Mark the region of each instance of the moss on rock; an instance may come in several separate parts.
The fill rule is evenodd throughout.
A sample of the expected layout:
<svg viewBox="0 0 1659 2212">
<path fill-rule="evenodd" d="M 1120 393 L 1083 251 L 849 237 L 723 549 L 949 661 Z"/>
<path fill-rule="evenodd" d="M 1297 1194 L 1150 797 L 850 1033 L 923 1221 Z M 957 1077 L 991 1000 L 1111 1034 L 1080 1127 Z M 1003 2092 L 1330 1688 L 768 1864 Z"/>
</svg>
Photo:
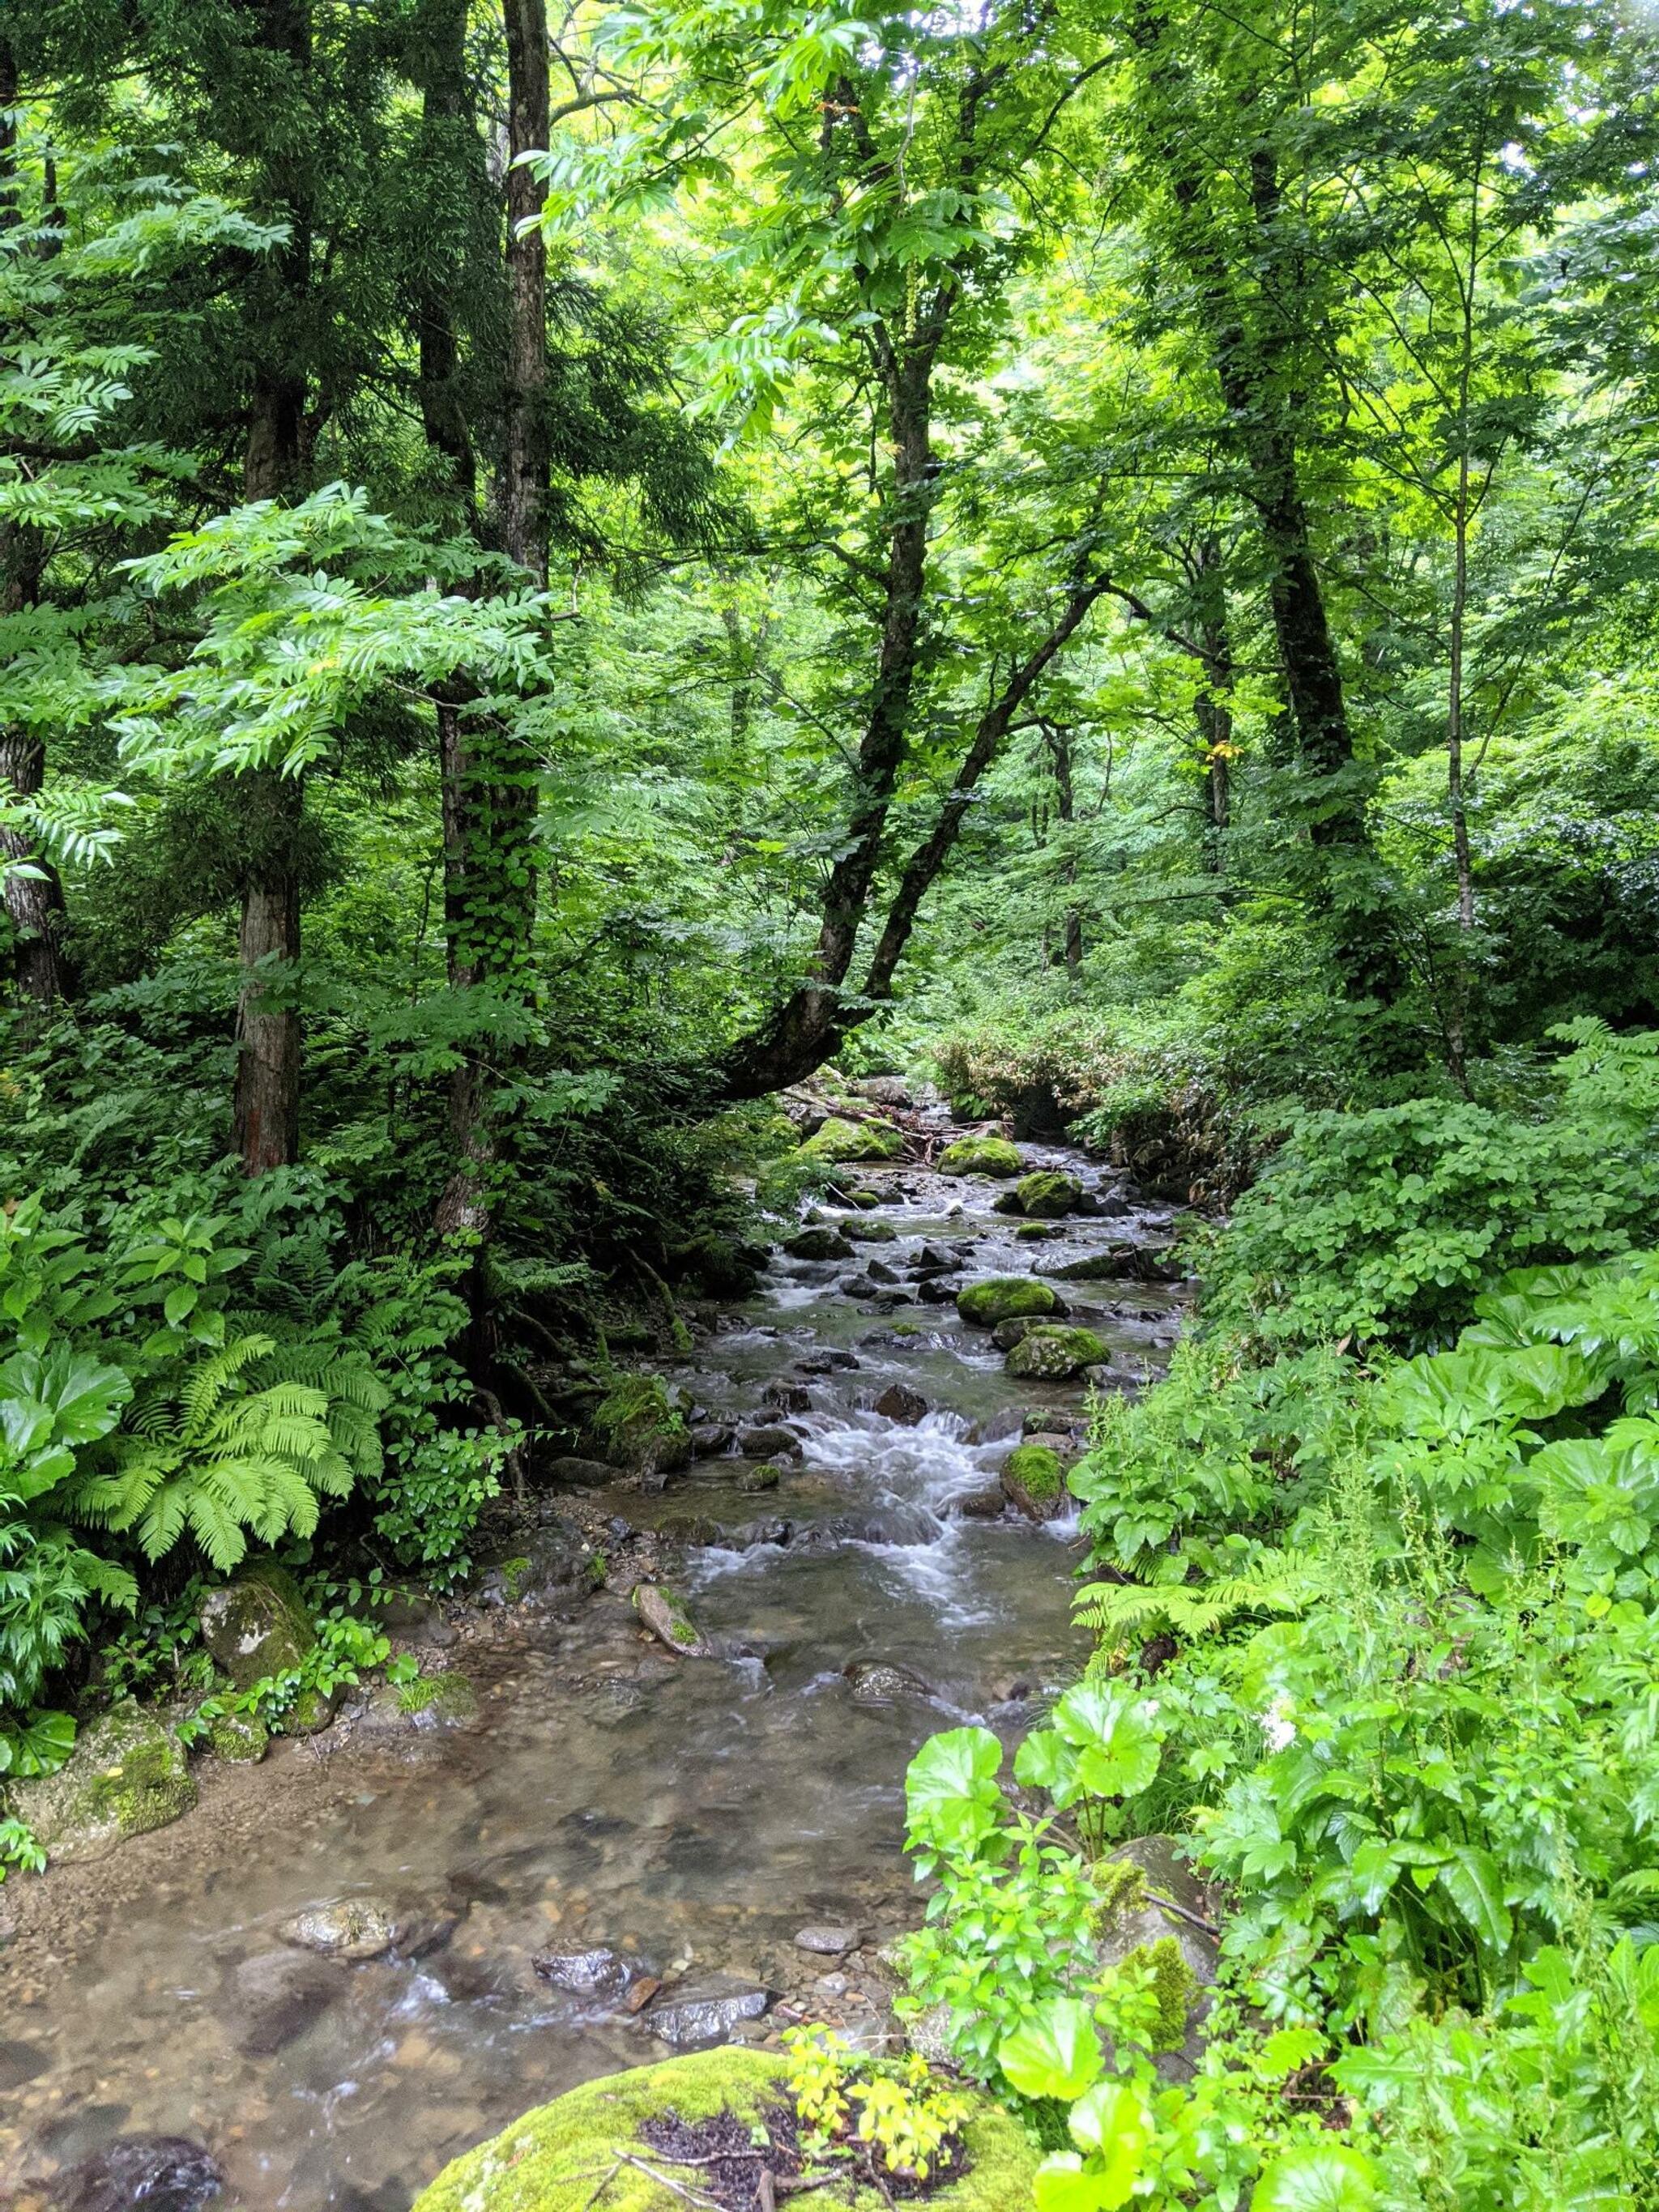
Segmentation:
<svg viewBox="0 0 1659 2212">
<path fill-rule="evenodd" d="M 1074 1176 L 1055 1170 L 1041 1170 L 1022 1177 L 1016 1188 L 1022 1212 L 1030 1218 L 1057 1219 L 1074 1211 L 1082 1196 L 1082 1185 Z"/>
<path fill-rule="evenodd" d="M 225 1587 L 210 1592 L 203 1603 L 200 1621 L 203 1641 L 213 1659 L 240 1691 L 261 1680 L 296 1669 L 317 1642 L 313 1621 L 294 1577 L 273 1561 L 262 1561 L 248 1568 Z"/>
<path fill-rule="evenodd" d="M 1026 1316 L 1039 1316 L 1060 1315 L 1064 1310 L 1059 1294 L 1047 1283 L 1024 1277 L 995 1277 L 965 1286 L 957 1296 L 957 1311 L 964 1321 L 988 1328 L 1005 1320 Z"/>
<path fill-rule="evenodd" d="M 1028 1332 L 1007 1355 L 1006 1371 L 1022 1380 L 1067 1380 L 1090 1366 L 1109 1364 L 1110 1348 L 1096 1332 L 1081 1327 L 1043 1327 Z"/>
<path fill-rule="evenodd" d="M 903 1147 L 903 1133 L 890 1123 L 874 1119 L 854 1121 L 831 1115 L 799 1148 L 799 1154 L 806 1158 L 839 1164 L 870 1160 L 886 1160 L 899 1158 Z"/>
<path fill-rule="evenodd" d="M 726 2047 L 592 2081 L 526 2114 L 499 2136 L 452 2163 L 416 2200 L 412 2212 L 581 2212 L 591 2204 L 608 2212 L 683 2212 L 687 2191 L 696 2189 L 704 2176 L 651 2152 L 647 2163 L 678 2189 L 635 2167 L 618 2164 L 617 2152 L 635 2148 L 641 2123 L 670 2112 L 692 2124 L 728 2111 L 753 2125 L 783 2096 L 784 2061 L 775 2054 Z M 971 2165 L 966 2175 L 927 2198 L 931 2212 L 1012 2212 L 1030 2203 L 1038 2155 L 1009 2115 L 987 2098 L 977 2096 L 964 2132 Z M 882 2212 L 881 2201 L 873 2191 L 860 2189 L 853 2201 L 854 2212 Z"/>
<path fill-rule="evenodd" d="M 1024 1443 L 1011 1452 L 1001 1470 L 1000 1478 L 1005 1494 L 1016 1507 L 1029 1518 L 1040 1521 L 1057 1517 L 1066 1496 L 1063 1464 L 1059 1453 L 1050 1446 Z"/>
<path fill-rule="evenodd" d="M 632 1474 L 653 1474 L 684 1466 L 691 1455 L 690 1440 L 684 1418 L 671 1401 L 665 1387 L 659 1376 L 643 1374 L 620 1374 L 611 1383 L 592 1417 L 592 1430 L 605 1461 Z"/>
<path fill-rule="evenodd" d="M 181 1744 L 130 1698 L 100 1717 L 82 1735 L 66 1765 L 55 1775 L 17 1788 L 15 1810 L 53 1859 L 73 1863 L 100 1859 L 126 1838 L 166 1826 L 194 1807 L 198 1794 Z"/>
<path fill-rule="evenodd" d="M 256 1763 L 264 1757 L 270 1741 L 270 1733 L 264 1723 L 252 1714 L 230 1711 L 219 1713 L 208 1726 L 208 1743 L 215 1756 L 232 1763 Z"/>
<path fill-rule="evenodd" d="M 960 1139 L 945 1149 L 937 1164 L 941 1172 L 951 1176 L 976 1174 L 1001 1178 L 1020 1176 L 1024 1164 L 1018 1148 L 1009 1140 L 995 1136 L 972 1136 Z"/>
</svg>

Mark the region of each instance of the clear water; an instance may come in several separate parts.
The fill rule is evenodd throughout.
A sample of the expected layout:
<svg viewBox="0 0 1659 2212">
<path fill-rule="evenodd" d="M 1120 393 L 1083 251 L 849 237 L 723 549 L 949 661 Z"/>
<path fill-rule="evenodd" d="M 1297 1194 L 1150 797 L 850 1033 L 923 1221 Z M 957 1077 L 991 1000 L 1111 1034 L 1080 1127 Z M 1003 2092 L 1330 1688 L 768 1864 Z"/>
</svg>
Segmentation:
<svg viewBox="0 0 1659 2212">
<path fill-rule="evenodd" d="M 973 1237 L 971 1273 L 1009 1273 L 1149 1231 L 1162 1217 L 1075 1221 L 1052 1243 L 1017 1244 L 987 1185 L 875 1170 L 901 1241 L 866 1246 L 854 1266 L 778 1262 L 765 1290 L 672 1373 L 713 1411 L 805 1421 L 804 1457 L 772 1494 L 739 1497 L 732 1462 L 704 1462 L 652 1501 L 618 1496 L 618 1508 L 790 1518 L 789 1545 L 693 1552 L 684 1579 L 700 1624 L 746 1656 L 686 1663 L 643 1644 L 623 1601 L 601 1595 L 563 1620 L 526 1608 L 465 1662 L 482 1695 L 477 1723 L 404 1745 L 286 1746 L 282 1774 L 244 1779 L 242 1809 L 227 1815 L 211 1793 L 185 1821 L 116 1856 L 143 1853 L 143 1887 L 115 1883 L 100 1909 L 101 1869 L 54 1877 L 76 1889 L 58 1944 L 0 1959 L 0 2190 L 84 2158 L 126 2132 L 180 2135 L 208 2145 L 228 2173 L 229 2200 L 253 2208 L 402 2209 L 453 2155 L 580 2080 L 663 2054 L 640 2021 L 580 2008 L 534 1975 L 536 1950 L 590 1940 L 635 1950 L 657 1972 L 735 1971 L 799 1989 L 824 1962 L 805 1963 L 790 1940 L 803 1921 L 850 1920 L 873 1940 L 915 1919 L 913 1888 L 901 1848 L 902 1774 L 926 1734 L 974 1717 L 1016 1736 L 1030 1715 L 1024 1692 L 1064 1679 L 1083 1656 L 1068 1621 L 1074 1529 L 957 1518 L 952 1504 L 991 1481 L 1026 1408 L 1076 1415 L 1079 1389 L 1011 1382 L 989 1342 L 944 1307 L 861 1310 L 837 1288 L 869 1255 L 902 1271 L 921 1242 Z M 301 1906 L 359 1892 L 465 1911 L 452 1941 L 423 1960 L 308 1969 L 310 1997 L 284 2020 L 269 1992 L 295 1966 L 275 1932 Z M 1105 1282 L 1071 1286 L 1068 1303 L 1107 1336 L 1126 1376 L 1158 1360 L 1179 1307 L 1173 1292 Z M 875 1709 L 855 1703 L 842 1669 L 856 1658 L 896 1662 L 923 1678 L 933 1695 Z M 892 1381 L 920 1389 L 933 1410 L 908 1429 L 868 1410 Z M 808 1378 L 811 1412 L 786 1418 L 760 1406 L 764 1385 Z M 857 1370 L 799 1379 L 793 1363 L 825 1347 L 856 1350 Z"/>
</svg>

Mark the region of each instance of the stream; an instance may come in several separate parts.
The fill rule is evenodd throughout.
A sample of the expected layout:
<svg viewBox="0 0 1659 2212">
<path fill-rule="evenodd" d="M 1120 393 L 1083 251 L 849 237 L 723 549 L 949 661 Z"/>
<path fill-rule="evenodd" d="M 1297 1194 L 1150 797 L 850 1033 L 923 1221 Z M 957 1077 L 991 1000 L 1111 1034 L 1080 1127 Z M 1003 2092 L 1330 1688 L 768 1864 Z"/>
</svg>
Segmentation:
<svg viewBox="0 0 1659 2212">
<path fill-rule="evenodd" d="M 1044 1269 L 1117 1243 L 1166 1242 L 1170 1210 L 1124 1194 L 1121 1177 L 1060 1146 L 1026 1145 L 1027 1165 L 1067 1168 L 1103 1211 L 1063 1221 L 1042 1241 L 1017 1240 L 1018 1220 L 990 1210 L 1004 1185 L 895 1164 L 848 1171 L 882 1196 L 877 1213 L 821 1209 L 829 1221 L 888 1221 L 898 1233 L 847 1263 L 775 1258 L 756 1297 L 708 1317 L 690 1358 L 659 1363 L 710 1422 L 787 1424 L 799 1442 L 772 1479 L 735 1455 L 700 1459 L 658 1491 L 622 1483 L 587 1501 L 611 1528 L 616 1565 L 654 1545 L 720 1657 L 684 1660 L 646 1638 L 621 1589 L 511 1604 L 468 1623 L 443 1658 L 476 1686 L 476 1716 L 382 1728 L 346 1715 L 321 1739 L 281 1742 L 258 1768 L 205 1770 L 196 1811 L 97 1865 L 50 1875 L 21 1905 L 18 1939 L 0 1958 L 0 2197 L 74 2169 L 91 2178 L 63 2193 L 76 2212 L 192 2212 L 202 2191 L 134 2181 L 119 2146 L 143 2136 L 202 2146 L 224 2178 L 224 2202 L 263 2212 L 401 2212 L 447 2160 L 527 2109 L 593 2075 L 669 2055 L 659 2008 L 688 1991 L 765 1990 L 771 2009 L 732 2032 L 761 2041 L 804 2012 L 873 2038 L 891 2026 L 876 1946 L 919 1917 L 902 1842 L 903 1769 L 928 1733 L 977 1720 L 1013 1741 L 1085 1655 L 1069 1620 L 1076 1527 L 995 1513 L 996 1471 L 1022 1429 L 1081 1432 L 1084 1386 L 1015 1382 L 986 1332 L 964 1326 L 951 1303 L 917 1303 L 919 1255 L 930 1248 L 952 1262 L 939 1298 L 980 1276 Z M 1180 1319 L 1181 1289 L 1117 1279 L 1062 1284 L 1070 1312 L 1112 1345 L 1110 1388 L 1161 1368 Z M 277 1931 L 307 1906 L 389 1897 L 414 1917 L 407 1951 L 350 1965 L 295 1948 Z M 613 1950 L 629 1996 L 556 1987 L 534 1958 Z M 921 1394 L 929 1410 L 911 1425 L 871 1410 L 893 1383 Z M 797 1932 L 826 1923 L 859 1939 L 848 1950 L 801 1948 Z M 897 1279 L 884 1291 L 842 1288 L 873 1258 Z"/>
</svg>

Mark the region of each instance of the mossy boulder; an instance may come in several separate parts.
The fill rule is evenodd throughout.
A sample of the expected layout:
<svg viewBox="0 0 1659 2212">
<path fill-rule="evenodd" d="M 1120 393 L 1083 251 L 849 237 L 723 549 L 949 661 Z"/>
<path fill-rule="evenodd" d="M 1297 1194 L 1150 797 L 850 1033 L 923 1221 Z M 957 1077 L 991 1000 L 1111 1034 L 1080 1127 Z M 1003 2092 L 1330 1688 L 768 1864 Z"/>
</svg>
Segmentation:
<svg viewBox="0 0 1659 2212">
<path fill-rule="evenodd" d="M 698 1291 L 710 1297 L 747 1297 L 757 1286 L 765 1256 L 750 1245 L 709 1231 L 669 1248 L 669 1271 L 674 1280 L 689 1282 Z"/>
<path fill-rule="evenodd" d="M 685 1656 L 707 1656 L 707 1645 L 682 1596 L 666 1584 L 643 1583 L 636 1584 L 632 1594 L 633 1610 L 644 1626 L 669 1650 Z"/>
<path fill-rule="evenodd" d="M 903 1133 L 890 1123 L 874 1119 L 851 1121 L 831 1115 L 799 1149 L 802 1158 L 838 1164 L 897 1158 L 902 1153 Z"/>
<path fill-rule="evenodd" d="M 452 2163 L 416 2201 L 412 2212 L 683 2212 L 689 2194 L 706 2186 L 703 2170 L 677 2166 L 662 2154 L 647 2151 L 637 2132 L 644 2123 L 668 2113 L 693 2124 L 730 2112 L 747 2128 L 759 2125 L 784 2097 L 785 2064 L 779 2055 L 726 2047 L 592 2081 L 526 2114 L 496 2137 Z M 964 2134 L 970 2165 L 963 2177 L 927 2197 L 930 2212 L 1015 2212 L 1030 2201 L 1039 2154 L 1009 2115 L 988 2098 L 975 2094 Z M 883 2212 L 881 2198 L 862 2187 L 851 2200 L 852 2212 Z M 618 2162 L 618 2151 L 641 2151 L 650 2171 Z"/>
<path fill-rule="evenodd" d="M 672 1402 L 659 1376 L 625 1373 L 614 1379 L 591 1418 L 592 1432 L 605 1462 L 633 1474 L 652 1474 L 671 1471 L 687 1464 L 691 1455 L 690 1437 L 683 1416 Z"/>
<path fill-rule="evenodd" d="M 126 1838 L 164 1826 L 194 1807 L 198 1795 L 183 1747 L 173 1735 L 129 1699 L 105 1712 L 82 1733 L 68 1762 L 57 1774 L 16 1789 L 16 1811 L 54 1861 L 81 1863 L 101 1858 Z"/>
<path fill-rule="evenodd" d="M 899 1233 L 896 1224 L 882 1218 L 861 1217 L 848 1221 L 844 1225 L 844 1236 L 855 1242 L 882 1243 L 896 1241 Z"/>
<path fill-rule="evenodd" d="M 1002 1321 L 1024 1316 L 1059 1316 L 1066 1310 L 1059 1295 L 1048 1283 L 1025 1277 L 994 1277 L 967 1285 L 957 1294 L 957 1308 L 963 1321 L 991 1329 Z"/>
<path fill-rule="evenodd" d="M 296 1669 L 317 1642 L 312 1618 L 293 1576 L 275 1563 L 265 1561 L 249 1568 L 224 1587 L 209 1593 L 200 1613 L 201 1638 L 211 1657 L 238 1690 L 246 1690 L 259 1681 Z"/>
<path fill-rule="evenodd" d="M 1084 1188 L 1078 1178 L 1057 1170 L 1041 1170 L 1024 1176 L 1016 1188 L 1023 1214 L 1036 1219 L 1057 1219 L 1074 1211 L 1082 1196 Z"/>
<path fill-rule="evenodd" d="M 1057 1518 L 1067 1501 L 1062 1462 L 1059 1452 L 1047 1445 L 1026 1443 L 1013 1449 L 1000 1472 L 1004 1496 L 1027 1518 L 1038 1522 Z"/>
<path fill-rule="evenodd" d="M 981 1175 L 1003 1179 L 1021 1176 L 1024 1164 L 1018 1148 L 1011 1142 L 996 1135 L 968 1136 L 953 1142 L 941 1152 L 937 1164 L 940 1172 L 951 1176 Z"/>
<path fill-rule="evenodd" d="M 1110 1348 L 1096 1332 L 1081 1327 L 1042 1327 L 1027 1333 L 1008 1354 L 1006 1371 L 1022 1380 L 1067 1380 L 1082 1373 L 1086 1368 L 1109 1364 Z"/>
<path fill-rule="evenodd" d="M 233 1763 L 256 1763 L 264 1758 L 270 1741 L 270 1733 L 264 1723 L 254 1715 L 228 1711 L 216 1716 L 209 1725 L 207 1742 L 217 1758 Z"/>
<path fill-rule="evenodd" d="M 811 1262 L 837 1261 L 854 1258 L 854 1247 L 837 1228 L 826 1223 L 805 1227 L 784 1239 L 782 1249 L 790 1258 Z"/>
</svg>

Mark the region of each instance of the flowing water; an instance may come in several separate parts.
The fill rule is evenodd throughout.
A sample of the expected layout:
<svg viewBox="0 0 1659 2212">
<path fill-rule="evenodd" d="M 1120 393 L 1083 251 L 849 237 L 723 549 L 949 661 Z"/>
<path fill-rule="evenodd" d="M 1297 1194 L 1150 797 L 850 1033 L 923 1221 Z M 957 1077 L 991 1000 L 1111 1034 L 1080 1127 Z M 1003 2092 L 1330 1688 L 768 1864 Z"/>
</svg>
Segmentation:
<svg viewBox="0 0 1659 2212">
<path fill-rule="evenodd" d="M 1082 1388 L 1015 1382 L 990 1341 L 945 1304 L 884 1304 L 841 1289 L 853 1267 L 777 1260 L 759 1296 L 726 1315 L 670 1375 L 717 1419 L 793 1422 L 802 1449 L 770 1492 L 740 1490 L 738 1459 L 703 1460 L 658 1494 L 615 1494 L 619 1559 L 635 1527 L 691 1529 L 681 1577 L 700 1626 L 730 1657 L 684 1661 L 646 1643 L 621 1596 L 508 1608 L 453 1654 L 481 1693 L 478 1717 L 464 1727 L 382 1733 L 347 1724 L 206 1787 L 198 1811 L 94 1868 L 51 1876 L 64 1896 L 0 1962 L 0 2191 L 89 2160 L 132 2135 L 179 2136 L 206 2147 L 226 2176 L 226 2201 L 252 2207 L 400 2212 L 447 2160 L 526 2109 L 590 2076 L 666 2054 L 649 2021 L 551 1990 L 530 1965 L 549 1946 L 611 1945 L 671 1984 L 722 1972 L 764 1983 L 792 2006 L 875 2033 L 886 2026 L 873 1946 L 917 1917 L 901 1838 L 903 1767 L 928 1732 L 975 1719 L 1016 1738 L 1043 1689 L 1074 1672 L 1084 1654 L 1068 1623 L 1074 1527 L 972 1516 L 1021 1427 L 1075 1425 Z M 1123 1205 L 1099 1170 L 1057 1148 L 1030 1146 L 1030 1164 L 1073 1168 L 1115 1212 L 1064 1223 L 1049 1243 L 1015 1242 L 1013 1222 L 988 1210 L 999 1187 L 904 1168 L 859 1170 L 899 1236 L 859 1249 L 903 1278 L 929 1243 L 975 1279 L 1161 1237 L 1168 1212 Z M 309 1904 L 366 1894 L 461 1918 L 447 1941 L 420 1959 L 326 1963 L 283 1945 L 277 1929 Z M 1161 1361 L 1178 1318 L 1179 1292 L 1118 1279 L 1066 1285 L 1072 1312 L 1112 1343 L 1114 1377 L 1129 1385 Z M 861 1703 L 843 1669 L 861 1660 L 909 1669 L 916 1687 L 882 1705 Z M 793 1945 L 804 1922 L 852 1923 L 864 1942 L 841 1968 Z M 927 1416 L 908 1427 L 870 1410 L 890 1384 L 903 1382 L 927 1400 Z M 743 2032 L 775 2033 L 779 2012 Z"/>
</svg>

